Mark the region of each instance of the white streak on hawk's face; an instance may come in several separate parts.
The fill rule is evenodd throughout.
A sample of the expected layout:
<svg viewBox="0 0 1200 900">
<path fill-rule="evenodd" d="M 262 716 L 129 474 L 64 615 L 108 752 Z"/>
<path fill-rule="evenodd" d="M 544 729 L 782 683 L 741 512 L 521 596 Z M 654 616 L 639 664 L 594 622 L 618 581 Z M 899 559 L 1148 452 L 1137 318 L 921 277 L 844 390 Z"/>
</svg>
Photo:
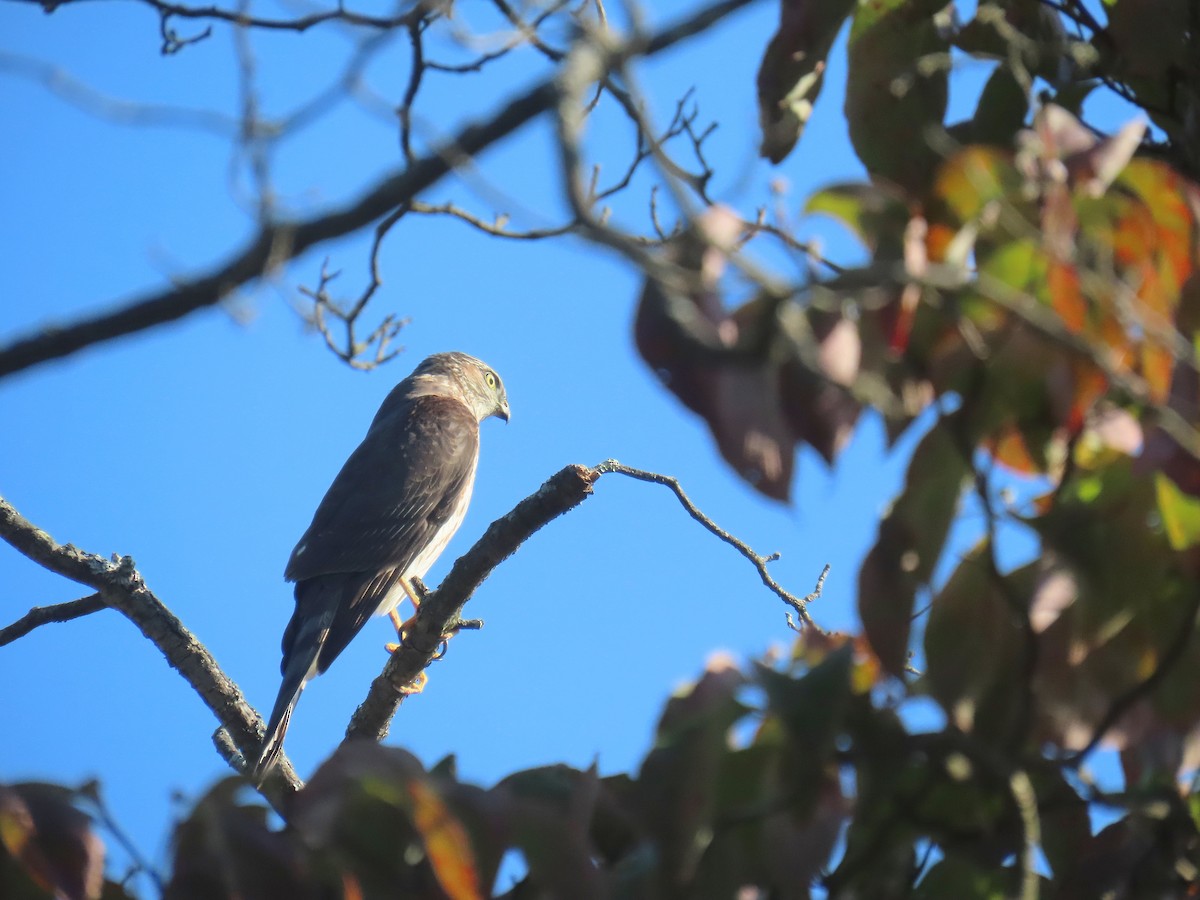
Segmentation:
<svg viewBox="0 0 1200 900">
<path fill-rule="evenodd" d="M 426 395 L 455 397 L 468 406 L 480 421 L 494 415 L 506 421 L 510 420 L 510 411 L 504 386 L 498 374 L 479 359 L 460 352 L 450 352 L 431 355 L 421 362 L 411 376 L 414 385 L 408 396 L 413 397 Z"/>
</svg>

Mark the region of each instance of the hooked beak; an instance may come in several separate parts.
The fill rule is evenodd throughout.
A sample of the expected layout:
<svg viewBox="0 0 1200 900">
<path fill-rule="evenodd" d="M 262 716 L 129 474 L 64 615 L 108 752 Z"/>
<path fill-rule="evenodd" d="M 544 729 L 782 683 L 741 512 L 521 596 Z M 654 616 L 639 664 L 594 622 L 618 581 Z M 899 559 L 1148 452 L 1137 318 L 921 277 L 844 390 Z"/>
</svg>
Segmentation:
<svg viewBox="0 0 1200 900">
<path fill-rule="evenodd" d="M 510 421 L 511 413 L 507 400 L 505 400 L 496 412 L 497 417 L 502 418 L 507 423 Z"/>
</svg>

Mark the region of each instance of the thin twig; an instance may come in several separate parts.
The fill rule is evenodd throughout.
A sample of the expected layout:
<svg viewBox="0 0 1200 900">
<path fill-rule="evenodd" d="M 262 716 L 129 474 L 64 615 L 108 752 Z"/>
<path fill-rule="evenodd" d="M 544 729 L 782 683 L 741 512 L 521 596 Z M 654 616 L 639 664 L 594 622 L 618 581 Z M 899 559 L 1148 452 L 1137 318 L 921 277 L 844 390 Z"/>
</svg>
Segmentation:
<svg viewBox="0 0 1200 900">
<path fill-rule="evenodd" d="M 43 624 L 65 622 L 88 615 L 106 608 L 106 605 L 99 592 L 79 599 L 48 606 L 31 608 L 28 613 L 10 625 L 0 630 L 0 646 L 4 646 L 26 635 Z"/>
<path fill-rule="evenodd" d="M 814 623 L 807 609 L 807 604 L 820 597 L 830 566 L 826 564 L 818 579 L 814 591 L 802 598 L 795 596 L 783 588 L 769 573 L 767 564 L 781 558 L 778 552 L 764 556 L 757 553 L 744 542 L 718 526 L 693 503 L 675 478 L 626 466 L 613 459 L 609 459 L 596 466 L 594 471 L 603 474 L 611 472 L 647 482 L 663 485 L 672 491 L 689 515 L 717 537 L 734 548 L 753 564 L 763 583 L 767 587 L 794 610 L 801 620 L 801 626 L 821 631 Z M 795 625 L 789 614 L 787 620 L 789 627 L 797 631 L 803 630 Z"/>
<path fill-rule="evenodd" d="M 418 3 L 403 13 L 395 16 L 376 16 L 350 11 L 339 2 L 336 8 L 293 19 L 274 19 L 250 15 L 238 10 L 229 10 L 215 5 L 203 6 L 190 6 L 156 0 L 139 0 L 157 11 L 164 20 L 174 17 L 188 19 L 220 21 L 238 26 L 268 30 L 303 32 L 316 26 L 331 22 L 340 22 L 346 24 L 383 30 L 389 30 L 406 25 L 410 20 L 433 14 L 428 3 Z M 78 0 L 40 0 L 41 5 L 50 8 L 65 6 Z"/>
<path fill-rule="evenodd" d="M 91 781 L 80 788 L 79 793 L 91 806 L 96 818 L 101 822 L 124 851 L 132 863 L 133 869 L 126 877 L 138 872 L 144 873 L 151 881 L 160 894 L 165 890 L 165 880 L 162 874 L 144 855 L 130 837 L 126 834 L 108 808 L 102 796 L 99 782 Z"/>
<path fill-rule="evenodd" d="M 1009 779 L 1009 788 L 1021 822 L 1023 838 L 1021 851 L 1018 855 L 1018 865 L 1021 876 L 1021 887 L 1020 900 L 1038 900 L 1040 879 L 1036 866 L 1038 848 L 1041 842 L 1041 832 L 1036 793 L 1029 775 L 1023 770 L 1017 770 L 1012 773 Z"/>
<path fill-rule="evenodd" d="M 414 200 L 410 207 L 410 211 L 417 214 L 430 215 L 443 215 L 455 218 L 488 235 L 511 240 L 524 240 L 533 241 L 560 236 L 573 232 L 578 224 L 572 221 L 562 225 L 518 231 L 508 230 L 505 226 L 507 222 L 507 216 L 498 216 L 494 221 L 489 222 L 470 212 L 452 203 L 430 204 Z"/>
</svg>

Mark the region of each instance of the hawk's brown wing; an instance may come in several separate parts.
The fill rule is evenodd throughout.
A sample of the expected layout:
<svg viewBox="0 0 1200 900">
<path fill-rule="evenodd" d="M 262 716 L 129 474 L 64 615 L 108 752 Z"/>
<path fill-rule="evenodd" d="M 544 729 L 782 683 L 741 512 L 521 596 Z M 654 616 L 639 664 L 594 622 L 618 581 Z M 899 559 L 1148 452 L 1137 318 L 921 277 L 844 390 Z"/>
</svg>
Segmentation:
<svg viewBox="0 0 1200 900">
<path fill-rule="evenodd" d="M 463 403 L 446 397 L 424 396 L 402 401 L 373 423 L 367 435 L 342 468 L 320 504 L 309 527 L 291 555 L 284 577 L 296 582 L 296 611 L 284 637 L 282 670 L 286 673 L 299 636 L 299 622 L 326 620 L 329 632 L 322 636 L 318 670 L 323 672 L 374 612 L 398 578 L 445 527 L 456 528 L 450 517 L 473 481 L 479 446 L 479 423 Z"/>
<path fill-rule="evenodd" d="M 448 519 L 463 490 L 469 490 L 479 450 L 479 426 L 472 413 L 459 401 L 443 397 L 423 396 L 401 403 L 387 416 L 376 421 L 339 472 L 321 502 L 310 525 L 293 550 L 284 574 L 288 581 L 300 581 L 324 574 L 377 571 L 391 567 L 405 568 Z"/>
</svg>

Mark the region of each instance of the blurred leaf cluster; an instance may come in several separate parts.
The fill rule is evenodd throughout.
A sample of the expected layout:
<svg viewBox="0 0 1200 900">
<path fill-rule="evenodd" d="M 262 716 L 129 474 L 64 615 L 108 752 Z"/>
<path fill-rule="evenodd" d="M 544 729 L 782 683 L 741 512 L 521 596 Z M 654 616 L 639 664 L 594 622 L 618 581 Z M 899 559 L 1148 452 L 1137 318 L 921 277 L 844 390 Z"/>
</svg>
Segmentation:
<svg viewBox="0 0 1200 900">
<path fill-rule="evenodd" d="M 852 144 L 870 180 L 828 186 L 807 199 L 804 212 L 834 218 L 858 238 L 863 257 L 812 276 L 797 293 L 759 276 L 748 302 L 726 305 L 750 235 L 727 226 L 728 211 L 711 207 L 668 250 L 668 258 L 693 279 L 682 291 L 649 274 L 634 326 L 638 349 L 666 387 L 706 420 L 725 459 L 757 491 L 787 501 L 797 447 L 807 443 L 832 465 L 865 409 L 882 416 L 893 439 L 922 422 L 903 490 L 887 510 L 857 579 L 864 642 L 889 681 L 867 714 L 878 731 L 849 734 L 850 754 L 883 753 L 892 769 L 854 767 L 854 807 L 843 856 L 824 884 L 836 896 L 898 896 L 904 883 L 918 896 L 1190 897 L 1200 880 L 1194 775 L 1200 765 L 1200 646 L 1195 633 L 1200 604 L 1200 279 L 1200 191 L 1193 181 L 1200 156 L 1200 21 L 1189 3 L 981 2 L 965 23 L 954 5 L 908 0 L 818 4 L 783 0 L 780 29 L 766 49 L 758 79 L 763 155 L 775 162 L 804 151 L 802 132 L 820 92 L 833 38 L 849 19 L 845 114 Z M 970 120 L 946 122 L 948 81 L 964 58 L 993 66 Z M 1109 135 L 1080 120 L 1083 101 L 1096 90 L 1115 93 L 1144 113 Z M 882 712 L 920 697 L 934 698 L 946 714 L 944 731 L 917 736 Z M 1125 790 L 1100 789 L 1091 779 L 1087 762 L 1099 747 L 1118 751 Z M 958 559 L 945 559 L 946 542 L 967 504 L 980 523 L 977 545 Z M 1001 566 L 1005 528 L 1036 537 L 1037 557 L 1014 567 Z M 1028 498 L 1014 502 L 1002 486 L 1016 484 Z"/>
</svg>

